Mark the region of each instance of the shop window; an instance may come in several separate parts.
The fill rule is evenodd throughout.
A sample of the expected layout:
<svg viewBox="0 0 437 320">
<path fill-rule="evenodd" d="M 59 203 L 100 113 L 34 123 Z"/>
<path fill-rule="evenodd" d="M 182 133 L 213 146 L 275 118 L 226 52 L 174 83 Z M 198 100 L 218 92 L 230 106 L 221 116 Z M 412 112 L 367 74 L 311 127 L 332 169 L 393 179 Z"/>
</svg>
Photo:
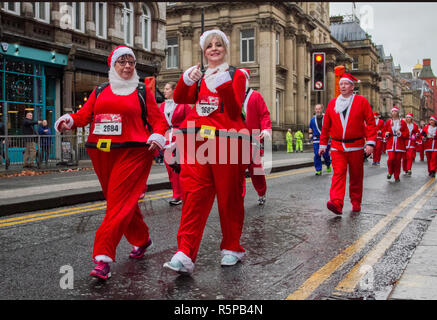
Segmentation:
<svg viewBox="0 0 437 320">
<path fill-rule="evenodd" d="M 107 35 L 107 3 L 105 2 L 96 2 L 95 5 L 94 12 L 95 16 L 94 19 L 96 27 L 96 36 L 102 38 L 106 39 Z"/>
<path fill-rule="evenodd" d="M 166 56 L 167 64 L 167 69 L 178 68 L 179 66 L 179 54 L 178 39 L 177 37 L 167 38 L 167 58 Z"/>
<path fill-rule="evenodd" d="M 246 30 L 242 30 L 240 33 L 240 55 L 241 61 L 242 63 L 253 62 L 255 61 L 255 43 L 254 45 L 255 37 L 255 33 L 254 29 L 248 29 Z"/>
<path fill-rule="evenodd" d="M 38 20 L 46 23 L 50 23 L 50 3 L 48 2 L 35 2 L 33 3 L 32 3 L 34 11 L 34 18 Z"/>
<path fill-rule="evenodd" d="M 151 16 L 149 7 L 143 3 L 142 8 L 142 14 L 140 18 L 141 20 L 141 33 L 144 50 L 145 49 L 149 51 L 151 50 Z"/>
<path fill-rule="evenodd" d="M 124 6 L 122 10 L 122 31 L 124 34 L 124 39 L 126 44 L 132 46 L 133 44 L 133 32 L 134 34 L 133 25 L 133 7 L 132 3 L 126 2 L 123 3 Z"/>
</svg>

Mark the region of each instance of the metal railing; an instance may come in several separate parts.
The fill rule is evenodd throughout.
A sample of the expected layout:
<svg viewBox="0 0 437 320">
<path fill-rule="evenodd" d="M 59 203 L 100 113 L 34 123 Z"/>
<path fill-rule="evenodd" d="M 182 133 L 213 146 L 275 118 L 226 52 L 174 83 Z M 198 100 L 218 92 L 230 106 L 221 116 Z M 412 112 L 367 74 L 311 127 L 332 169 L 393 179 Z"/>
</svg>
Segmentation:
<svg viewBox="0 0 437 320">
<path fill-rule="evenodd" d="M 85 148 L 87 136 L 83 135 L 64 135 L 58 134 L 56 135 L 16 135 L 0 136 L 0 165 L 5 165 L 6 170 L 12 167 L 29 166 L 41 168 L 59 165 L 64 165 L 69 166 L 78 164 L 80 160 L 90 160 Z"/>
</svg>

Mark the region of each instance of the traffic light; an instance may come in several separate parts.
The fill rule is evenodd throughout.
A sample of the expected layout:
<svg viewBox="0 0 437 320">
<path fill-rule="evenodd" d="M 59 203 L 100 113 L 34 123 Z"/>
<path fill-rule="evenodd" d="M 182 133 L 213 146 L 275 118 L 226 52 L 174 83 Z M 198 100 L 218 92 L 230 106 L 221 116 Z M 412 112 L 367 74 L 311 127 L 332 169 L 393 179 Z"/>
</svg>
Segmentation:
<svg viewBox="0 0 437 320">
<path fill-rule="evenodd" d="M 312 90 L 315 91 L 324 91 L 325 89 L 325 53 L 323 52 L 316 52 L 312 54 Z"/>
</svg>

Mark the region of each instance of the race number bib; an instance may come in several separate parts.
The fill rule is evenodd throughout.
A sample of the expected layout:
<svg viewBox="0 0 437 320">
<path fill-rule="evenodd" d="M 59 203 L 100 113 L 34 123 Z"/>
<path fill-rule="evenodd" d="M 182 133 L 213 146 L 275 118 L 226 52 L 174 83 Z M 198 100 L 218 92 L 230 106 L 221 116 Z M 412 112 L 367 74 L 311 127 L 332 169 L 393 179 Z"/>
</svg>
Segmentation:
<svg viewBox="0 0 437 320">
<path fill-rule="evenodd" d="M 94 127 L 93 134 L 98 135 L 122 135 L 122 118 L 120 114 L 99 114 L 95 116 Z"/>
<path fill-rule="evenodd" d="M 208 116 L 213 112 L 217 110 L 219 106 L 219 98 L 217 97 L 207 97 L 199 100 L 199 101 L 196 105 L 196 110 L 199 116 Z"/>
</svg>

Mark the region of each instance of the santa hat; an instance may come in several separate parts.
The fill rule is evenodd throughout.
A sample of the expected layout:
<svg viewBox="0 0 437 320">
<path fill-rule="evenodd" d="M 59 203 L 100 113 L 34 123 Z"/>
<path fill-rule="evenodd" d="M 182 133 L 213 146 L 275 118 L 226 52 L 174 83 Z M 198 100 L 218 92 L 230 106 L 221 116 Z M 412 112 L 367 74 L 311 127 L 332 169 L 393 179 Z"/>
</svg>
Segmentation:
<svg viewBox="0 0 437 320">
<path fill-rule="evenodd" d="M 374 116 L 376 117 L 380 117 L 380 114 L 378 112 L 374 112 Z"/>
<path fill-rule="evenodd" d="M 411 113 L 407 113 L 406 116 L 407 117 L 413 118 L 413 114 Z"/>
<path fill-rule="evenodd" d="M 200 37 L 200 45 L 203 52 L 205 49 L 205 41 L 208 36 L 212 34 L 215 34 L 221 37 L 227 48 L 229 48 L 229 41 L 225 33 L 224 34 L 221 30 L 216 29 L 210 30 L 204 32 Z"/>
<path fill-rule="evenodd" d="M 243 69 L 240 69 L 244 74 L 245 75 L 247 80 L 250 80 L 250 70 L 248 69 L 241 68 Z"/>
<path fill-rule="evenodd" d="M 352 82 L 350 83 L 359 82 L 361 81 L 359 80 L 352 75 L 347 73 L 344 73 L 342 76 L 342 78 L 340 78 L 339 83 L 344 80 L 347 81 Z"/>
<path fill-rule="evenodd" d="M 134 59 L 136 58 L 134 52 L 129 48 L 125 46 L 121 45 L 113 49 L 113 50 L 109 56 L 108 57 L 107 61 L 110 68 L 114 66 L 116 60 L 120 57 L 124 55 L 129 55 L 133 57 Z"/>
<path fill-rule="evenodd" d="M 397 111 L 399 114 L 399 108 L 395 106 L 392 106 L 394 107 L 390 110 L 393 112 L 393 111 Z"/>
<path fill-rule="evenodd" d="M 435 116 L 431 116 L 430 119 L 431 120 L 435 121 L 436 122 L 437 122 L 437 118 Z"/>
</svg>

